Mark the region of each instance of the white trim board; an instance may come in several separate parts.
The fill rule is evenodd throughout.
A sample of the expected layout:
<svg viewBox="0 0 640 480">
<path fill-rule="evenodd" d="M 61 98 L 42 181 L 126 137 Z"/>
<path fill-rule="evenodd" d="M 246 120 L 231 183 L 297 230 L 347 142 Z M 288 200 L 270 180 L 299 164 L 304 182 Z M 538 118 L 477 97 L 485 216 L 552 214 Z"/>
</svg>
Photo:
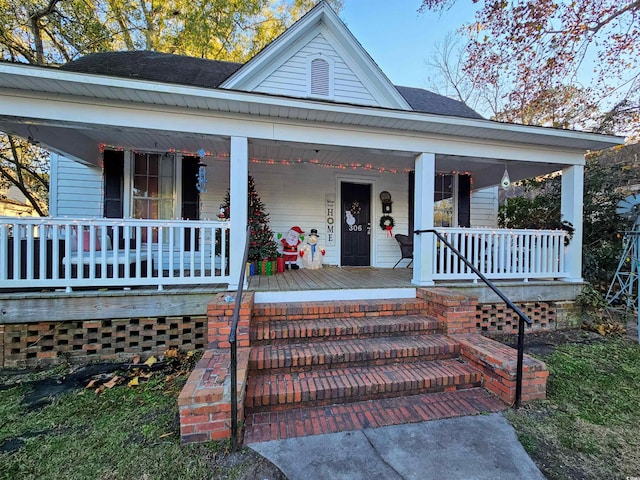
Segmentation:
<svg viewBox="0 0 640 480">
<path fill-rule="evenodd" d="M 416 288 L 407 288 L 356 289 L 324 290 L 288 291 L 260 292 L 255 292 L 254 297 L 254 304 L 275 303 L 287 303 L 317 301 L 338 301 L 392 299 L 403 298 L 416 298 Z"/>
</svg>

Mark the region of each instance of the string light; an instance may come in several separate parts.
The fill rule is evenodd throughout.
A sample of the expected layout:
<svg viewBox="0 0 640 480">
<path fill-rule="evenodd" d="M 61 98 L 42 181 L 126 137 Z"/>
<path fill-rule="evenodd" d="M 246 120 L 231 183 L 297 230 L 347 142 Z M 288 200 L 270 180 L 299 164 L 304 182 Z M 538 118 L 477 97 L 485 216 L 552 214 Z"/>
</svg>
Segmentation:
<svg viewBox="0 0 640 480">
<path fill-rule="evenodd" d="M 215 154 L 209 151 L 205 151 L 202 149 L 198 151 L 193 151 L 185 149 L 179 150 L 172 148 L 167 150 L 149 149 L 134 149 L 127 147 L 111 145 L 102 143 L 97 145 L 99 150 L 102 154 L 104 150 L 123 151 L 130 151 L 134 153 L 160 153 L 165 151 L 168 153 L 180 153 L 186 156 L 199 157 L 203 158 L 208 157 L 220 159 L 229 159 L 229 154 L 224 152 L 216 153 Z M 204 156 L 200 154 L 204 152 Z"/>
<path fill-rule="evenodd" d="M 289 166 L 296 165 L 313 165 L 330 169 L 347 170 L 357 170 L 393 174 L 407 174 L 415 170 L 412 168 L 403 168 L 376 166 L 370 163 L 363 164 L 358 162 L 337 163 L 329 162 L 322 162 L 315 158 L 306 160 L 300 157 L 293 159 L 284 159 L 249 157 L 250 162 L 256 164 Z M 105 149 L 117 151 L 131 150 L 134 153 L 149 153 L 149 149 L 143 150 L 138 150 L 127 148 L 120 146 L 108 145 L 103 143 L 98 145 L 99 151 L 103 153 Z M 467 175 L 471 177 L 471 182 L 473 182 L 470 171 L 454 171 L 449 172 L 437 172 L 436 176 L 457 175 Z M 229 158 L 229 154 L 224 152 L 213 154 L 207 151 L 204 156 L 224 160 Z M 194 152 L 187 150 L 183 150 L 179 152 L 186 156 L 200 156 L 202 159 L 201 151 Z M 171 148 L 167 153 L 178 153 L 178 150 Z"/>
<path fill-rule="evenodd" d="M 393 174 L 402 173 L 406 174 L 414 170 L 410 168 L 399 169 L 397 168 L 376 167 L 371 164 L 364 164 L 352 162 L 346 163 L 341 163 L 321 162 L 320 160 L 316 159 L 303 160 L 302 158 L 297 158 L 294 160 L 250 157 L 249 161 L 254 164 L 275 165 L 283 165 L 287 166 L 292 165 L 312 165 L 331 169 L 346 170 L 360 170 L 384 173 L 391 173 Z"/>
</svg>

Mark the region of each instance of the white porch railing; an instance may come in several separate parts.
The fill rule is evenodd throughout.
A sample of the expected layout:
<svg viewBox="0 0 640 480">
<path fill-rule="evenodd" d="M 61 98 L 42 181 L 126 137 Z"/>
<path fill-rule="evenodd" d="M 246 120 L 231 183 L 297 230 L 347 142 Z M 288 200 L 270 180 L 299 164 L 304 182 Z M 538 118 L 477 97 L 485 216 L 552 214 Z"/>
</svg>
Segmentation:
<svg viewBox="0 0 640 480">
<path fill-rule="evenodd" d="M 568 277 L 565 267 L 565 256 L 564 252 L 566 232 L 559 230 L 519 230 L 479 228 L 436 228 L 443 236 L 489 279 L 514 279 L 525 280 L 537 278 L 559 278 Z M 477 279 L 476 275 L 445 245 L 439 245 L 436 239 L 432 253 L 433 280 Z"/>
<path fill-rule="evenodd" d="M 146 286 L 182 285 L 216 283 L 229 283 L 228 251 L 228 222 L 176 220 L 101 219 L 83 220 L 63 218 L 30 218 L 0 217 L 0 288 L 64 288 L 69 290 L 75 287 L 123 287 Z"/>
</svg>

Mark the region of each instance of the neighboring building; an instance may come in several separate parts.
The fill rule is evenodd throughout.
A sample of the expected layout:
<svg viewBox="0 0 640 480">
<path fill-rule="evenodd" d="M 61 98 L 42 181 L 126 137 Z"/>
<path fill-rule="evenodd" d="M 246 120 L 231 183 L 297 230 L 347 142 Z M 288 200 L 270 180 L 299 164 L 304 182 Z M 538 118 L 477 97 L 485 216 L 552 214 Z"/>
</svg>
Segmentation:
<svg viewBox="0 0 640 480">
<path fill-rule="evenodd" d="M 0 216 L 33 216 L 38 215 L 34 207 L 28 202 L 26 198 L 18 188 L 12 186 L 5 189 L 0 189 Z"/>
</svg>

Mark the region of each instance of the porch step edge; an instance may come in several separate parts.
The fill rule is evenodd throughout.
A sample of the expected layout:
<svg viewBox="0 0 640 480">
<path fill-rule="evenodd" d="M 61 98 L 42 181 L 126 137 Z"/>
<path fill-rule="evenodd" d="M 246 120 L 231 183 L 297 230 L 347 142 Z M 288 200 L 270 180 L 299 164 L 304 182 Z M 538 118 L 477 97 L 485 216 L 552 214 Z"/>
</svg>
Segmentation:
<svg viewBox="0 0 640 480">
<path fill-rule="evenodd" d="M 425 394 L 316 407 L 306 407 L 275 412 L 254 413 L 247 415 L 244 444 L 331 433 L 359 430 L 394 425 L 406 424 L 487 413 L 493 413 L 505 410 L 509 407 L 483 388 L 479 387 L 448 392 Z"/>
<path fill-rule="evenodd" d="M 385 316 L 426 315 L 430 305 L 425 300 L 414 297 L 394 298 L 320 301 L 254 304 L 252 315 L 252 322 L 259 322 L 273 320 L 296 320 L 375 316 Z"/>
<path fill-rule="evenodd" d="M 350 367 L 294 373 L 281 373 L 250 376 L 247 384 L 246 407 L 253 412 L 261 411 L 341 403 L 446 391 L 476 387 L 481 385 L 482 373 L 471 365 L 454 359 L 448 359 L 411 363 L 400 363 L 362 367 Z"/>
<path fill-rule="evenodd" d="M 372 300 L 394 298 L 416 298 L 416 288 L 412 287 L 399 288 L 353 289 L 321 290 L 287 291 L 255 291 L 255 304 L 274 303 L 308 302 L 317 301 L 343 301 Z"/>
<path fill-rule="evenodd" d="M 303 340 L 309 342 L 317 342 L 332 339 L 341 339 L 398 336 L 441 333 L 439 322 L 433 318 L 420 315 L 408 315 L 404 316 L 351 317 L 347 316 L 321 319 L 276 320 L 253 322 L 250 329 L 250 337 L 252 345 L 296 343 Z"/>
<path fill-rule="evenodd" d="M 290 371 L 302 371 L 316 369 L 339 368 L 345 366 L 362 366 L 398 362 L 414 362 L 458 357 L 460 352 L 460 343 L 440 333 L 424 335 L 338 340 L 298 343 L 283 345 L 257 345 L 250 348 L 249 369 L 254 372 L 269 370 L 275 373 Z"/>
</svg>

